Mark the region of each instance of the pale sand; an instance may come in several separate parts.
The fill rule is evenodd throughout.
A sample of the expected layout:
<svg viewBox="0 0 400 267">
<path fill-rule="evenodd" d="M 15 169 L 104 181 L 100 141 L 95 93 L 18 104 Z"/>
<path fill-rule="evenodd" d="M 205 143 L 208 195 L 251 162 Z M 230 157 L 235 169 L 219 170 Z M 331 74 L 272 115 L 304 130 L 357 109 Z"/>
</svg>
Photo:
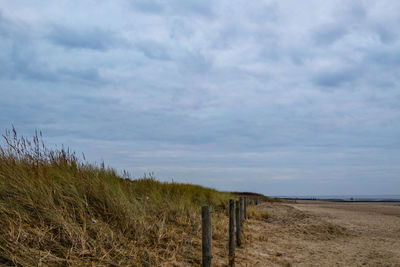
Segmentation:
<svg viewBox="0 0 400 267">
<path fill-rule="evenodd" d="M 243 248 L 236 251 L 236 266 L 400 266 L 400 203 L 342 203 L 315 201 L 302 201 L 295 204 L 277 204 L 265 203 L 257 207 L 261 210 L 267 211 L 272 217 L 266 221 L 259 221 L 250 219 L 244 223 L 247 237 Z"/>
</svg>

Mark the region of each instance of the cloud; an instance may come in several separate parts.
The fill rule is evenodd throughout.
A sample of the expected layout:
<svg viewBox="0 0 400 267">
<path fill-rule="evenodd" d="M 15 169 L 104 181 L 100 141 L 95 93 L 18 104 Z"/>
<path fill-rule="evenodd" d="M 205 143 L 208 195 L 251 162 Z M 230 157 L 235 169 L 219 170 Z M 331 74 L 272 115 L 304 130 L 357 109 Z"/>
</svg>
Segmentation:
<svg viewBox="0 0 400 267">
<path fill-rule="evenodd" d="M 345 15 L 349 21 L 356 21 L 363 22 L 368 16 L 368 10 L 367 8 L 362 1 L 353 1 L 355 2 L 348 3 L 342 6 L 345 10 Z"/>
<path fill-rule="evenodd" d="M 377 24 L 379 25 L 374 26 L 374 28 L 379 37 L 381 42 L 385 44 L 391 44 L 395 42 L 398 38 L 398 33 L 397 33 L 391 29 L 390 29 L 385 25 L 381 25 Z"/>
<path fill-rule="evenodd" d="M 355 81 L 360 76 L 360 72 L 359 70 L 355 70 L 343 69 L 344 70 L 332 71 L 327 71 L 318 73 L 313 79 L 313 82 L 317 85 L 325 87 L 337 88 L 342 85 L 351 82 Z"/>
<path fill-rule="evenodd" d="M 163 10 L 164 12 L 164 6 L 163 6 L 161 1 L 153 1 L 139 0 L 137 1 L 131 1 L 131 3 L 134 7 L 140 11 L 148 13 L 161 13 Z"/>
<path fill-rule="evenodd" d="M 20 77 L 24 77 L 28 79 L 38 79 L 42 78 L 42 72 L 40 66 L 35 63 L 36 57 L 34 52 L 27 47 L 31 44 L 31 33 L 28 26 L 21 21 L 9 19 L 0 12 L 0 47 L 3 52 L 0 58 L 0 78 L 16 79 Z"/>
<path fill-rule="evenodd" d="M 19 24 L 16 22 L 14 22 L 6 18 L 0 10 L 0 36 L 7 38 L 10 38 L 18 34 L 22 29 L 23 25 Z"/>
<path fill-rule="evenodd" d="M 170 60 L 171 58 L 168 52 L 168 48 L 164 45 L 154 41 L 148 40 L 150 41 L 141 41 L 137 43 L 135 45 L 137 49 L 141 51 L 144 55 L 150 59 L 165 60 Z"/>
<path fill-rule="evenodd" d="M 55 44 L 64 47 L 68 49 L 87 49 L 92 50 L 105 51 L 111 48 L 116 45 L 116 38 L 112 32 L 103 30 L 98 28 L 80 29 L 74 29 L 63 26 L 57 25 L 58 26 L 53 26 L 48 36 L 47 36 L 50 41 Z"/>
<path fill-rule="evenodd" d="M 45 82 L 59 82 L 67 80 L 71 82 L 98 82 L 102 80 L 104 81 L 100 76 L 97 69 L 93 68 L 85 69 L 75 69 L 73 70 L 62 68 L 56 70 L 51 68 L 46 64 L 40 63 L 37 54 L 33 51 L 19 44 L 12 44 L 10 48 L 5 50 L 9 53 L 6 57 L 0 59 L 1 66 L 0 67 L 0 78 L 15 80 L 29 80 Z"/>
<path fill-rule="evenodd" d="M 181 59 L 182 65 L 182 69 L 185 71 L 191 71 L 192 73 L 203 74 L 210 70 L 212 66 L 212 59 L 208 57 L 202 53 L 197 51 L 186 51 L 182 58 Z"/>
<path fill-rule="evenodd" d="M 324 26 L 320 26 L 320 28 L 315 31 L 313 35 L 313 38 L 316 44 L 319 45 L 323 46 L 330 45 L 339 40 L 347 33 L 347 30 L 341 25 L 322 25 Z"/>
<path fill-rule="evenodd" d="M 367 54 L 365 60 L 372 63 L 377 64 L 378 64 L 382 67 L 386 66 L 387 67 L 395 67 L 400 65 L 400 49 L 393 47 L 388 48 L 382 47 L 377 48 L 379 49 L 374 49 Z"/>
<path fill-rule="evenodd" d="M 0 38 L 3 42 L 0 46 L 5 53 L 0 58 L 0 78 L 14 80 L 28 80 L 44 82 L 52 82 L 52 83 L 65 81 L 74 82 L 94 82 L 105 81 L 100 76 L 98 71 L 95 67 L 84 68 L 80 67 L 73 69 L 69 69 L 65 66 L 55 67 L 53 63 L 47 60 L 47 56 L 37 49 L 43 44 L 41 38 L 37 36 L 30 26 L 20 21 L 8 19 L 0 13 Z"/>
<path fill-rule="evenodd" d="M 18 43 L 11 42 L 8 47 L 3 50 L 8 52 L 5 56 L 0 58 L 0 78 L 13 79 L 24 79 L 46 81 L 54 81 L 58 78 L 49 70 L 44 66 L 38 63 L 37 56 L 34 51 L 30 50 Z"/>
<path fill-rule="evenodd" d="M 191 0 L 183 1 L 175 0 L 171 1 L 153 0 L 132 0 L 130 2 L 134 8 L 142 12 L 158 14 L 164 14 L 162 13 L 177 15 L 185 16 L 196 15 L 209 18 L 214 16 L 213 8 L 215 5 L 215 3 L 211 1 L 201 1 Z"/>
<path fill-rule="evenodd" d="M 98 70 L 95 68 L 90 68 L 86 69 L 60 69 L 56 72 L 60 79 L 63 78 L 67 79 L 71 79 L 72 82 L 76 81 L 77 82 L 94 82 L 92 83 L 106 82 L 100 76 Z"/>
</svg>

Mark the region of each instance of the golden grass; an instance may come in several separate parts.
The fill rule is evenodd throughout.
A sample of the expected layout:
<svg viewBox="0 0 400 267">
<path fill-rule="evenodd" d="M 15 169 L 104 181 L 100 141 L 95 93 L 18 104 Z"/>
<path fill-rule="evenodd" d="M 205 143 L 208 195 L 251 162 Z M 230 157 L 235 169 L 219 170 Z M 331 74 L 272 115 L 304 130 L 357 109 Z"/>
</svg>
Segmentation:
<svg viewBox="0 0 400 267">
<path fill-rule="evenodd" d="M 4 135 L 4 145 L 0 147 L 0 265 L 11 265 L 32 266 L 36 265 L 111 266 L 183 266 L 186 245 L 194 226 L 200 219 L 200 206 L 205 205 L 212 205 L 215 212 L 213 216 L 214 230 L 213 234 L 216 244 L 217 253 L 224 255 L 227 229 L 228 225 L 225 208 L 229 198 L 235 198 L 230 194 L 190 184 L 163 183 L 151 178 L 133 180 L 121 178 L 114 170 L 81 162 L 73 153 L 66 149 L 50 150 L 45 147 L 38 134 L 31 140 L 20 137 L 13 128 Z M 189 264 L 199 264 L 201 256 L 200 231 L 196 232 L 189 255 Z"/>
<path fill-rule="evenodd" d="M 247 209 L 247 214 L 250 219 L 262 220 L 266 220 L 270 218 L 271 217 L 269 213 L 267 212 L 256 208 L 256 206 L 249 206 Z"/>
</svg>

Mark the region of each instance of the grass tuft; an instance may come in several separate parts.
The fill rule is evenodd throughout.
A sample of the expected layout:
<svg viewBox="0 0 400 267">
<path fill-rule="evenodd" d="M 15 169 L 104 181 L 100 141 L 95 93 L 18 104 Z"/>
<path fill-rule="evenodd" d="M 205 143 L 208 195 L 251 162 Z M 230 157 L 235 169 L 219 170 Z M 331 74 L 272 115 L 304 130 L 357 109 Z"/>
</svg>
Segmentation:
<svg viewBox="0 0 400 267">
<path fill-rule="evenodd" d="M 267 220 L 271 217 L 269 213 L 265 211 L 263 211 L 259 209 L 258 210 L 256 206 L 249 206 L 247 210 L 247 215 L 248 213 L 249 218 L 259 220 Z"/>
</svg>

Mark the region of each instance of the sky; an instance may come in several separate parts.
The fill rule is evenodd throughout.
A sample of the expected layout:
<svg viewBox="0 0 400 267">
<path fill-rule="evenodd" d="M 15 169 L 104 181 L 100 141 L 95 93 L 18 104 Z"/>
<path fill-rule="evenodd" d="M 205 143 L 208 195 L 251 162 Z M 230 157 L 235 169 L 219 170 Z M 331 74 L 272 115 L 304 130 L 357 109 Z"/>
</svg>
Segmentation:
<svg viewBox="0 0 400 267">
<path fill-rule="evenodd" d="M 31 137 L 36 129 L 43 131 L 47 144 L 68 146 L 79 154 L 84 153 L 89 162 L 103 162 L 119 171 L 128 170 L 135 179 L 151 172 L 160 180 L 199 184 L 222 190 L 250 191 L 273 195 L 340 195 L 399 194 L 400 180 L 400 1 L 298 0 L 271 1 L 212 0 L 67 0 L 52 1 L 48 0 L 0 0 L 0 132 L 14 125 L 18 132 Z"/>
</svg>

